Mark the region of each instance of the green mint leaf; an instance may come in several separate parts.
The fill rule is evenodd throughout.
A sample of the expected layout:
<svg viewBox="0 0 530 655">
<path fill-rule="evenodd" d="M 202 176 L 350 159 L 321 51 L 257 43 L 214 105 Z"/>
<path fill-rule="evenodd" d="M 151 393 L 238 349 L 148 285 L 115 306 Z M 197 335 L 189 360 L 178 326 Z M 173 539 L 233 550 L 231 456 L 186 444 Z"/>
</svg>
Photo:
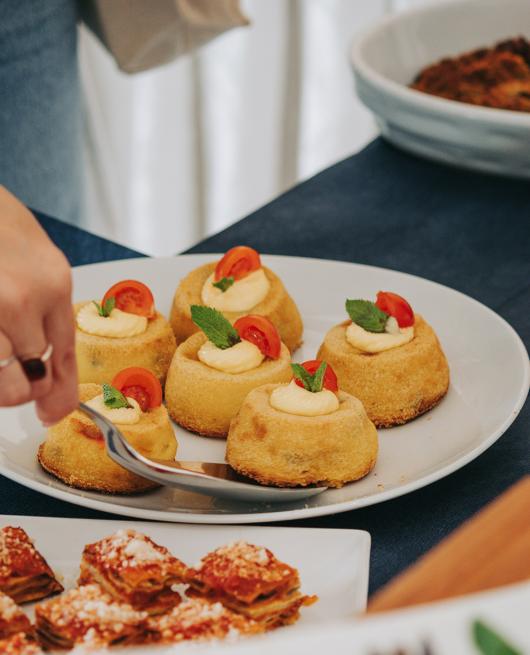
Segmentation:
<svg viewBox="0 0 530 655">
<path fill-rule="evenodd" d="M 324 376 L 327 368 L 327 362 L 322 362 L 317 370 L 313 376 L 312 385 L 312 392 L 320 392 L 323 387 Z"/>
<path fill-rule="evenodd" d="M 483 655 L 522 655 L 522 651 L 516 649 L 505 641 L 502 637 L 480 620 L 475 620 L 472 625 L 472 630 L 474 641 L 479 651 Z"/>
<path fill-rule="evenodd" d="M 388 319 L 388 315 L 377 307 L 373 302 L 365 300 L 352 300 L 348 299 L 346 302 L 346 310 L 352 321 L 364 329 L 370 332 L 381 333 L 385 331 L 386 323 Z"/>
<path fill-rule="evenodd" d="M 229 321 L 223 316 L 221 312 L 209 307 L 197 305 L 191 305 L 191 316 L 192 320 L 204 333 L 209 340 L 217 347 L 223 349 L 229 348 L 241 341 L 238 333 Z"/>
<path fill-rule="evenodd" d="M 116 304 L 116 301 L 114 297 L 110 297 L 105 303 L 101 305 L 95 301 L 92 301 L 96 307 L 98 311 L 99 316 L 105 317 L 109 317 Z"/>
<path fill-rule="evenodd" d="M 313 377 L 304 367 L 299 364 L 291 363 L 291 367 L 293 371 L 294 377 L 302 382 L 304 388 L 309 391 L 313 391 Z"/>
<path fill-rule="evenodd" d="M 224 277 L 220 280 L 216 282 L 213 283 L 213 286 L 220 289 L 223 293 L 230 287 L 234 284 L 235 280 L 233 276 L 229 276 L 231 277 Z"/>
<path fill-rule="evenodd" d="M 110 297 L 104 304 L 103 306 L 104 316 L 109 317 L 116 305 L 116 301 L 115 297 Z"/>
<path fill-rule="evenodd" d="M 118 390 L 110 385 L 106 384 L 102 384 L 103 393 L 104 405 L 110 409 L 128 408 L 131 407 L 125 396 Z"/>
</svg>

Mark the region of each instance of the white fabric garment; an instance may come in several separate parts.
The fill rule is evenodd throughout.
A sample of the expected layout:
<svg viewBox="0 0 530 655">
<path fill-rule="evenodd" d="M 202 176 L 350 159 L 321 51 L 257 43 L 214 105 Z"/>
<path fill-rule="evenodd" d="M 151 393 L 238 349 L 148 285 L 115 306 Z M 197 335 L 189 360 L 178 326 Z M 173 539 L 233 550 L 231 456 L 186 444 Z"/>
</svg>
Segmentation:
<svg viewBox="0 0 530 655">
<path fill-rule="evenodd" d="M 86 159 L 87 167 L 85 228 L 150 254 L 167 255 L 183 250 L 205 235 L 215 232 L 252 211 L 294 184 L 362 148 L 377 132 L 372 118 L 355 96 L 348 51 L 353 37 L 395 6 L 416 5 L 427 0 L 242 0 L 242 11 L 251 19 L 251 26 L 230 31 L 196 52 L 162 68 L 131 76 L 120 73 L 107 53 L 86 30 L 82 30 L 80 52 L 86 111 Z"/>
</svg>

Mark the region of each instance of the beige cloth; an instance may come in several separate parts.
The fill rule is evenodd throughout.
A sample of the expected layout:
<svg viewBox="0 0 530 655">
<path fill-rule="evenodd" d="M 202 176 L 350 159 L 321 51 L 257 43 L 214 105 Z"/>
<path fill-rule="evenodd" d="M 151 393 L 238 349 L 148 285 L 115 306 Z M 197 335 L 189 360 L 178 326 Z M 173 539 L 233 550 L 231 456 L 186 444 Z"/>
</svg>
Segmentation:
<svg viewBox="0 0 530 655">
<path fill-rule="evenodd" d="M 165 64 L 181 55 L 189 52 L 231 28 L 248 25 L 249 21 L 239 9 L 239 0 L 81 0 L 80 5 L 82 18 L 89 27 L 114 57 L 120 69 L 128 73 L 139 72 Z"/>
</svg>

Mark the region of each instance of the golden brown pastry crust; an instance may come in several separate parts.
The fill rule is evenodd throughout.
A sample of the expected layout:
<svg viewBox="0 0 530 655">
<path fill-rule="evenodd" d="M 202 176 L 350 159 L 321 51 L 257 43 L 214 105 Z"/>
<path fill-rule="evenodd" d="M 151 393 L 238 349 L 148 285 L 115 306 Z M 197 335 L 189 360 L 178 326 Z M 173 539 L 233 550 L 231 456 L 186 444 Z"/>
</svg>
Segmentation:
<svg viewBox="0 0 530 655">
<path fill-rule="evenodd" d="M 163 384 L 165 380 L 168 368 L 176 348 L 175 336 L 167 320 L 157 311 L 155 318 L 149 320 L 147 330 L 142 334 L 133 337 L 113 338 L 91 335 L 76 327 L 76 356 L 78 367 L 79 383 L 110 383 L 116 374 L 125 368 L 135 366 L 146 368 L 155 374 Z M 85 302 L 74 304 L 74 311 L 76 315 Z"/>
<path fill-rule="evenodd" d="M 319 349 L 317 357 L 328 362 L 337 374 L 340 388 L 360 399 L 372 421 L 379 427 L 390 427 L 410 421 L 435 406 L 447 393 L 449 382 L 449 368 L 436 334 L 420 315 L 415 314 L 414 339 L 402 346 L 374 354 L 365 353 L 352 346 L 346 339 L 345 332 L 350 320 L 331 328 Z"/>
<path fill-rule="evenodd" d="M 227 437 L 231 419 L 235 416 L 248 393 L 256 387 L 269 383 L 287 382 L 292 376 L 290 365 L 290 353 L 283 343 L 279 360 L 265 359 L 258 368 L 243 373 L 231 374 L 216 370 L 198 360 L 197 352 L 207 339 L 203 332 L 197 332 L 179 345 L 169 368 L 165 391 L 166 404 L 170 415 L 175 421 L 187 429 L 206 436 Z"/>
<path fill-rule="evenodd" d="M 296 304 L 287 292 L 281 280 L 268 267 L 262 267 L 271 285 L 269 292 L 264 300 L 247 312 L 222 312 L 232 322 L 247 314 L 257 314 L 265 316 L 275 325 L 278 330 L 282 341 L 292 353 L 302 344 L 303 325 L 301 317 Z M 201 293 L 205 282 L 214 271 L 217 262 L 211 262 L 191 271 L 186 277 L 181 280 L 174 297 L 169 320 L 175 334 L 178 344 L 184 341 L 192 334 L 196 333 L 199 328 L 192 322 L 190 308 L 192 304 L 202 305 Z"/>
<path fill-rule="evenodd" d="M 97 427 L 84 413 L 76 410 L 48 430 L 46 440 L 39 448 L 38 459 L 43 468 L 70 486 L 101 491 L 109 493 L 134 493 L 157 487 L 156 483 L 142 478 L 126 470 L 114 462 L 107 456 L 104 443 Z M 177 447 L 177 442 L 165 407 L 161 406 L 144 413 L 137 424 L 120 426 L 120 431 L 134 448 L 147 457 L 164 460 L 174 460 Z M 94 384 L 80 384 L 79 389 L 80 401 L 85 402 L 101 394 L 101 386 Z"/>
<path fill-rule="evenodd" d="M 339 392 L 339 409 L 328 415 L 309 417 L 293 415 L 274 409 L 270 404 L 270 394 L 279 385 L 269 384 L 253 390 L 246 398 L 238 414 L 232 421 L 227 441 L 226 460 L 239 473 L 254 478 L 263 484 L 279 486 L 306 486 L 312 484 L 321 484 L 332 487 L 338 487 L 367 475 L 375 465 L 378 449 L 377 430 L 368 418 L 360 401 L 344 392 Z"/>
</svg>

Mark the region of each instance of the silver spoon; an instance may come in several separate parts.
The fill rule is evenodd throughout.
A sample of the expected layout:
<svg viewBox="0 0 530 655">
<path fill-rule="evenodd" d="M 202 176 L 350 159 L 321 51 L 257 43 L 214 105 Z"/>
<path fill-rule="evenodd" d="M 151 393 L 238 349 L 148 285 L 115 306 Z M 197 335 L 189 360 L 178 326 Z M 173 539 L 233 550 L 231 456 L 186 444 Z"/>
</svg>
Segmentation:
<svg viewBox="0 0 530 655">
<path fill-rule="evenodd" d="M 248 478 L 239 475 L 228 464 L 202 462 L 153 460 L 145 457 L 137 451 L 128 443 L 119 430 L 111 421 L 84 403 L 79 403 L 79 408 L 94 421 L 103 434 L 108 454 L 111 459 L 127 470 L 165 486 L 172 486 L 210 496 L 225 498 L 238 501 L 272 503 L 285 503 L 297 501 L 316 495 L 326 490 L 326 487 L 308 487 L 284 488 L 263 486 Z"/>
</svg>

